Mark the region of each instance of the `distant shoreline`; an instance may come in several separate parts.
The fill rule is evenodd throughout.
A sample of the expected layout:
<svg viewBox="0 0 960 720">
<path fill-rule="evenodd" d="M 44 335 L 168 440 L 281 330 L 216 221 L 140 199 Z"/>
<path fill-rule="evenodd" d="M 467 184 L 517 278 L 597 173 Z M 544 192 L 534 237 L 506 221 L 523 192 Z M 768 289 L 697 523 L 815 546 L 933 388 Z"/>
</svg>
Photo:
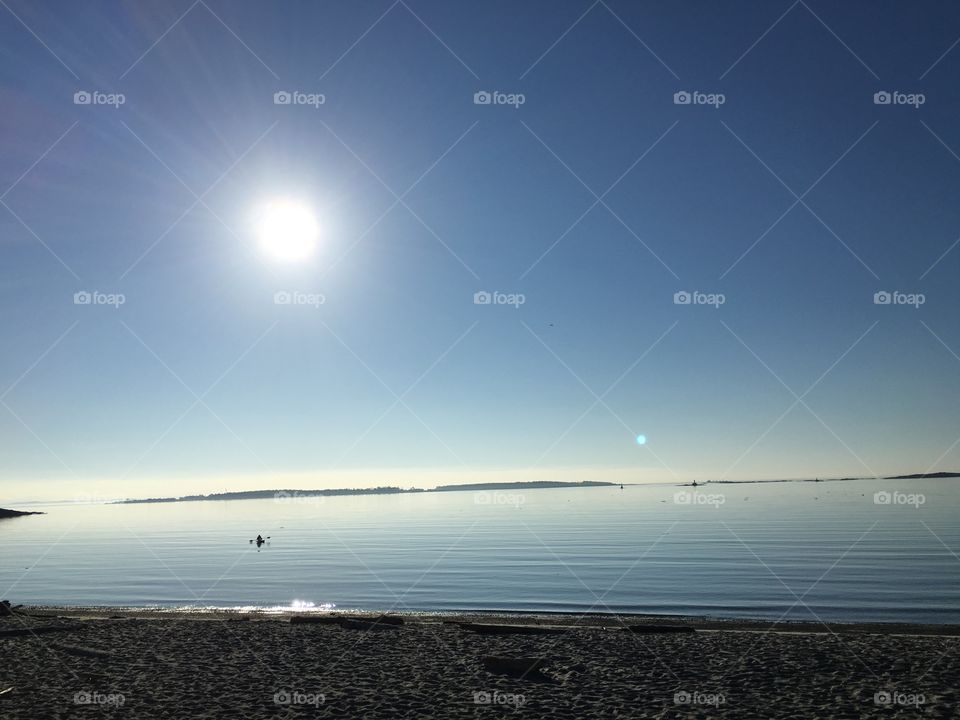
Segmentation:
<svg viewBox="0 0 960 720">
<path fill-rule="evenodd" d="M 882 479 L 897 479 L 894 478 L 845 477 L 847 478 L 825 478 L 803 479 L 785 479 L 763 480 L 708 480 L 701 482 L 693 481 L 689 483 L 682 483 L 681 486 L 700 487 L 708 485 L 752 484 L 804 483 L 835 482 Z"/>
<path fill-rule="evenodd" d="M 706 480 L 702 482 L 693 481 L 688 483 L 683 483 L 680 485 L 698 487 L 708 485 L 751 484 L 796 483 L 841 482 L 864 480 L 889 480 L 912 479 L 933 479 L 960 478 L 960 472 L 938 472 L 936 473 L 919 473 L 904 475 L 879 477 L 875 478 L 869 477 L 816 478 L 794 479 L 750 480 Z"/>
<path fill-rule="evenodd" d="M 297 489 L 285 488 L 190 495 L 173 497 L 129 498 L 112 500 L 103 504 L 151 504 L 200 501 L 217 501 L 255 499 L 273 499 L 294 501 L 300 498 L 375 495 L 390 495 L 447 492 L 473 492 L 595 487 L 612 487 L 658 485 L 688 487 L 703 487 L 709 485 L 766 484 L 840 482 L 867 480 L 907 480 L 960 478 L 960 472 L 917 473 L 891 476 L 869 477 L 810 478 L 794 478 L 739 480 L 696 480 L 688 482 L 670 481 L 652 483 L 644 482 L 625 483 L 593 481 L 568 482 L 557 481 L 504 482 L 443 485 L 431 489 L 388 486 L 369 488 Z M 0 519 L 41 514 L 44 512 L 7 510 L 0 508 Z M 27 502 L 32 505 L 45 503 Z"/>
<path fill-rule="evenodd" d="M 920 473 L 904 475 L 892 476 L 883 479 L 927 479 L 950 478 L 960 477 L 960 473 L 954 472 L 937 472 L 935 473 Z"/>
<path fill-rule="evenodd" d="M 405 489 L 399 487 L 389 486 L 370 488 L 346 488 L 309 490 L 287 489 L 276 489 L 230 492 L 176 497 L 117 500 L 112 504 L 139 504 L 208 501 L 263 499 L 292 500 L 297 498 L 343 496 L 415 494 L 443 492 L 471 492 L 596 487 L 618 487 L 619 483 L 590 481 L 572 482 L 550 481 L 534 481 L 528 482 L 485 483 L 446 485 L 430 489 L 413 488 Z"/>
</svg>

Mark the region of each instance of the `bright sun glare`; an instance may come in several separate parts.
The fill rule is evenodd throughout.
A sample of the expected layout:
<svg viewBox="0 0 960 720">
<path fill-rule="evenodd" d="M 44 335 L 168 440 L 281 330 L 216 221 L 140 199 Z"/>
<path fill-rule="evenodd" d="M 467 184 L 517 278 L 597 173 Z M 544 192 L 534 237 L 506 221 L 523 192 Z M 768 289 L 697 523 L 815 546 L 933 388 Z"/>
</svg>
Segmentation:
<svg viewBox="0 0 960 720">
<path fill-rule="evenodd" d="M 277 261 L 290 262 L 302 260 L 310 256 L 314 250 L 319 232 L 319 226 L 311 210 L 304 204 L 289 200 L 276 200 L 265 205 L 260 214 L 258 224 L 258 234 L 261 248 L 266 255 Z"/>
</svg>

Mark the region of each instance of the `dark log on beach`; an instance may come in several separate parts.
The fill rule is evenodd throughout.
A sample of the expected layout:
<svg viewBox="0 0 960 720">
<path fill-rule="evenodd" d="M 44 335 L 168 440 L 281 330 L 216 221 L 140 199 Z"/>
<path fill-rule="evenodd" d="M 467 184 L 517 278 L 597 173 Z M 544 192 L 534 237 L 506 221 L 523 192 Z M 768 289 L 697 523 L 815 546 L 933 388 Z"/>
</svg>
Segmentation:
<svg viewBox="0 0 960 720">
<path fill-rule="evenodd" d="M 485 670 L 489 673 L 508 676 L 513 678 L 529 680 L 533 682 L 555 682 L 552 678 L 542 673 L 541 669 L 549 663 L 545 658 L 536 658 L 526 657 L 512 658 L 496 656 L 483 656 L 481 661 Z"/>
<path fill-rule="evenodd" d="M 404 625 L 405 623 L 404 618 L 398 616 L 382 615 L 378 617 L 373 621 L 379 624 L 400 625 Z"/>
<path fill-rule="evenodd" d="M 372 621 L 357 619 L 342 618 L 340 626 L 345 629 L 368 631 L 373 631 L 396 630 L 400 626 L 392 623 L 380 623 L 376 621 Z"/>
<path fill-rule="evenodd" d="M 52 643 L 51 646 L 55 649 L 68 654 L 81 657 L 100 659 L 109 659 L 113 657 L 113 654 L 109 652 L 85 647 Z"/>
<path fill-rule="evenodd" d="M 630 625 L 625 628 L 626 631 L 642 634 L 663 633 L 690 633 L 695 632 L 695 628 L 684 625 L 650 624 L 640 624 L 638 625 Z"/>
<path fill-rule="evenodd" d="M 41 626 L 33 628 L 21 628 L 5 630 L 0 630 L 0 638 L 16 637 L 61 632 L 80 630 L 86 627 L 82 624 L 75 624 L 73 625 L 55 625 Z"/>
<path fill-rule="evenodd" d="M 339 625 L 343 618 L 339 616 L 321 615 L 295 615 L 290 617 L 289 622 L 292 624 L 311 624 L 334 625 Z"/>
<path fill-rule="evenodd" d="M 290 617 L 290 624 L 309 624 L 338 625 L 347 629 L 370 629 L 366 626 L 377 625 L 395 627 L 405 625 L 405 620 L 399 616 L 382 615 L 377 617 L 348 616 L 336 615 L 296 615 Z"/>
<path fill-rule="evenodd" d="M 513 635 L 511 634 L 534 635 L 559 634 L 567 631 L 570 628 L 556 627 L 549 627 L 529 625 L 514 625 L 482 624 L 476 623 L 462 622 L 456 624 L 463 629 L 468 630 L 485 635 Z"/>
</svg>

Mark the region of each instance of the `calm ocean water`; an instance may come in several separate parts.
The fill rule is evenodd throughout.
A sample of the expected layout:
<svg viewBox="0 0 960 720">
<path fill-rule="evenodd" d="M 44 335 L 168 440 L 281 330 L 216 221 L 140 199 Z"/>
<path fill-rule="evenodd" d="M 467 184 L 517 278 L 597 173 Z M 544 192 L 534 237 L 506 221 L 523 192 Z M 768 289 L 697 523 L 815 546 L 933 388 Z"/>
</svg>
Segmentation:
<svg viewBox="0 0 960 720">
<path fill-rule="evenodd" d="M 936 480 L 708 485 L 695 492 L 673 485 L 434 494 L 135 505 L 58 505 L 46 507 L 48 514 L 0 521 L 0 597 L 28 604 L 287 608 L 299 603 L 343 609 L 444 611 L 474 609 L 546 611 L 672 613 L 725 617 L 960 623 L 960 480 Z M 247 541 L 259 533 L 272 539 L 259 550 Z"/>
</svg>

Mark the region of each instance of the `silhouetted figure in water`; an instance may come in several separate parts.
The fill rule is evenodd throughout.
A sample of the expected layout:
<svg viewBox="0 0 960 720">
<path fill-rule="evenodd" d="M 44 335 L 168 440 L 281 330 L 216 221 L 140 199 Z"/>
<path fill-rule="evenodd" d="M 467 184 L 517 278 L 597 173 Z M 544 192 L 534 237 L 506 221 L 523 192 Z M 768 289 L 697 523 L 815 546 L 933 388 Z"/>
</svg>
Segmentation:
<svg viewBox="0 0 960 720">
<path fill-rule="evenodd" d="M 259 546 L 263 544 L 265 542 L 261 535 L 258 535 L 256 539 L 256 544 Z"/>
<path fill-rule="evenodd" d="M 698 485 L 697 481 L 695 479 L 692 483 L 693 488 L 694 487 L 697 487 Z"/>
</svg>

